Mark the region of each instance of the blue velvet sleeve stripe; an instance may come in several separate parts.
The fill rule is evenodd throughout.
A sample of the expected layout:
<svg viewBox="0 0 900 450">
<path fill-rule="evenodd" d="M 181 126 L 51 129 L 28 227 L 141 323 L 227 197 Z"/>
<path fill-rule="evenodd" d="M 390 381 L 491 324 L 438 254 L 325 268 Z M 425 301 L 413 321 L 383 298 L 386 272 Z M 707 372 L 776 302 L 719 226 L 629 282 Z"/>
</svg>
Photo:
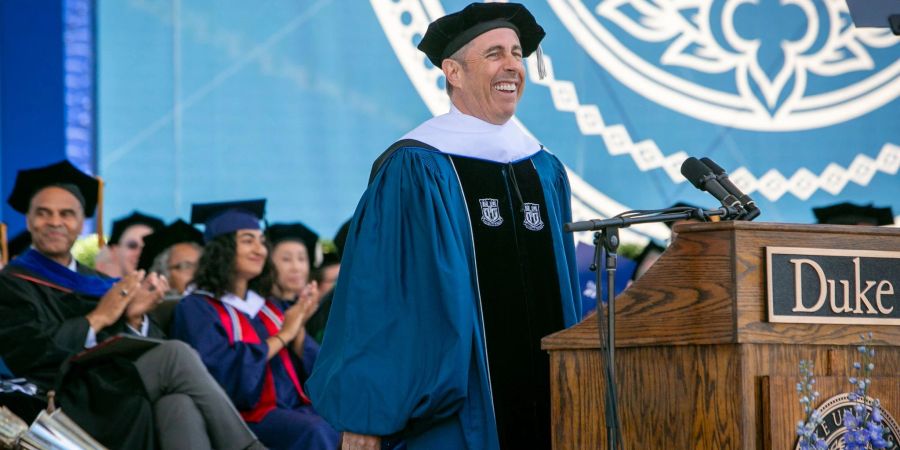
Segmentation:
<svg viewBox="0 0 900 450">
<path fill-rule="evenodd" d="M 472 272 L 471 235 L 458 182 L 445 156 L 428 150 L 404 148 L 395 152 L 386 162 L 362 198 L 352 221 L 333 304 L 320 353 L 308 387 L 316 410 L 338 430 L 386 436 L 402 431 L 412 423 L 434 422 L 455 414 L 461 407 L 467 394 L 473 347 L 475 276 Z"/>
<path fill-rule="evenodd" d="M 573 235 L 562 230 L 562 224 L 572 221 L 571 203 L 571 192 L 565 168 L 557 158 L 548 152 L 544 151 L 534 157 L 533 161 L 542 181 L 545 200 L 548 205 L 548 217 L 552 231 L 557 270 L 560 281 L 562 308 L 565 326 L 569 327 L 581 321 L 581 301 Z"/>
</svg>

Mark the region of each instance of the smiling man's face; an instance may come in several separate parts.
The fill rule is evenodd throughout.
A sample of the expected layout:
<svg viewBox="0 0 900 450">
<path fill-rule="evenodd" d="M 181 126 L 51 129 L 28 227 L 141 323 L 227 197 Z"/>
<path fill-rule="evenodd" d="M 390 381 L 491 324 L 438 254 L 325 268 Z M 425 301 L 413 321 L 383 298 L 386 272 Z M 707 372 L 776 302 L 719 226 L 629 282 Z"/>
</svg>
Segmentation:
<svg viewBox="0 0 900 450">
<path fill-rule="evenodd" d="M 51 186 L 41 190 L 32 197 L 29 209 L 26 215 L 27 227 L 32 239 L 32 243 L 36 250 L 53 259 L 68 260 L 71 249 L 82 230 L 84 221 L 84 215 L 83 208 L 79 200 L 70 192 L 62 188 Z"/>
<path fill-rule="evenodd" d="M 449 83 L 453 85 L 452 102 L 461 112 L 481 119 L 492 124 L 501 125 L 505 123 L 514 115 L 517 104 L 523 93 L 525 85 L 525 70 L 523 62 L 523 53 L 517 33 L 509 28 L 497 28 L 484 33 L 474 39 L 462 49 L 461 61 L 451 59 L 445 60 L 443 67 Z"/>
</svg>

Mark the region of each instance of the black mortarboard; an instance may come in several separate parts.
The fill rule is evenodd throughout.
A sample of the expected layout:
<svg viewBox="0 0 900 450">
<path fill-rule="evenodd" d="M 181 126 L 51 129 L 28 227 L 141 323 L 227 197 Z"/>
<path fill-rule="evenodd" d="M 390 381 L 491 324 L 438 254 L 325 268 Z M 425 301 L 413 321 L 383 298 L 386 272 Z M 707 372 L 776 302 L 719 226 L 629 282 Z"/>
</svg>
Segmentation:
<svg viewBox="0 0 900 450">
<path fill-rule="evenodd" d="M 192 205 L 191 224 L 205 224 L 204 237 L 205 241 L 208 242 L 218 236 L 244 229 L 261 229 L 259 222 L 265 216 L 265 199 L 250 200 L 197 204 Z"/>
<path fill-rule="evenodd" d="M 320 265 L 320 269 L 331 265 L 341 264 L 341 258 L 339 254 L 333 252 L 323 253 L 322 263 Z"/>
<path fill-rule="evenodd" d="M 119 241 L 126 230 L 132 226 L 137 225 L 145 225 L 152 229 L 154 233 L 160 230 L 164 227 L 164 222 L 157 217 L 146 215 L 138 211 L 133 211 L 130 215 L 113 221 L 111 236 L 108 243 L 115 246 Z"/>
<path fill-rule="evenodd" d="M 18 171 L 13 189 L 7 201 L 12 208 L 21 213 L 26 214 L 29 208 L 32 197 L 39 191 L 44 188 L 53 186 L 62 188 L 72 193 L 82 203 L 85 217 L 93 217 L 97 205 L 100 184 L 97 179 L 80 171 L 68 161 L 64 160 L 47 166 Z"/>
<path fill-rule="evenodd" d="M 268 227 L 266 231 L 267 238 L 273 248 L 280 242 L 291 240 L 299 242 L 306 248 L 310 263 L 311 268 L 317 265 L 319 261 L 318 241 L 319 237 L 316 233 L 302 223 L 297 222 L 288 224 L 273 224 Z"/>
<path fill-rule="evenodd" d="M 167 249 L 176 244 L 183 243 L 195 243 L 203 246 L 203 234 L 197 229 L 181 219 L 179 219 L 160 230 L 148 235 L 144 239 L 144 247 L 140 255 L 138 265 L 138 269 L 149 270 L 153 264 L 156 257 Z"/>
<path fill-rule="evenodd" d="M 447 58 L 479 35 L 496 28 L 510 28 L 517 32 L 524 56 L 528 56 L 536 50 L 546 33 L 532 15 L 523 5 L 516 3 L 472 3 L 459 12 L 449 14 L 436 20 L 430 24 L 418 47 L 436 67 L 440 67 L 443 60 Z"/>
<path fill-rule="evenodd" d="M 890 207 L 874 207 L 871 203 L 867 205 L 860 205 L 846 202 L 836 204 L 817 208 L 813 208 L 813 212 L 819 224 L 856 225 L 861 224 L 877 226 L 891 224 L 895 223 L 892 211 Z"/>
</svg>

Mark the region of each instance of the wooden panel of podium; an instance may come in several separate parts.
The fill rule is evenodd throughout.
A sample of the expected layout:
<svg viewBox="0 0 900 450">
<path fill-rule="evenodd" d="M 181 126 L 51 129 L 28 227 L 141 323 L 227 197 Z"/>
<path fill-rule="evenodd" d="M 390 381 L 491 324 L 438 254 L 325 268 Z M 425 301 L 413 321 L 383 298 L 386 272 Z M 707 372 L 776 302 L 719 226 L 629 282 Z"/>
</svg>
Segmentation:
<svg viewBox="0 0 900 450">
<path fill-rule="evenodd" d="M 900 325 L 870 325 L 773 323 L 767 321 L 766 246 L 900 251 L 900 229 L 890 228 L 733 222 L 688 224 L 676 226 L 677 238 L 650 270 L 616 298 L 616 372 L 624 443 L 627 449 L 793 449 L 796 444 L 795 424 L 803 417 L 794 387 L 799 379 L 798 361 L 805 359 L 814 361 L 822 400 L 850 390 L 847 380 L 862 333 L 874 332 L 876 370 L 870 395 L 880 398 L 886 410 L 900 421 Z M 544 338 L 541 345 L 550 353 L 553 440 L 555 450 L 606 449 L 602 351 L 597 328 L 597 315 L 591 315 L 577 325 Z M 900 295 L 892 297 L 893 307 L 900 307 Z"/>
</svg>

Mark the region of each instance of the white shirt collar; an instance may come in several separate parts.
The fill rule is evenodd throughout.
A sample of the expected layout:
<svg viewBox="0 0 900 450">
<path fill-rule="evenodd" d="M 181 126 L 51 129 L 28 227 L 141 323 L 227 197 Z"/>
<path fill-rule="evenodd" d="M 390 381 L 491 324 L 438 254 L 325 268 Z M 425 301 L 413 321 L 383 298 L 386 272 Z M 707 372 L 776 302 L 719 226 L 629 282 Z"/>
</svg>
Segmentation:
<svg viewBox="0 0 900 450">
<path fill-rule="evenodd" d="M 450 112 L 428 120 L 404 136 L 403 139 L 414 139 L 434 147 L 444 153 L 505 163 L 516 161 L 532 156 L 543 148 L 538 141 L 524 131 L 516 119 L 511 119 L 502 125 L 495 125 L 475 117 L 462 113 L 451 104 Z"/>
<path fill-rule="evenodd" d="M 70 270 L 74 272 L 77 272 L 77 262 L 74 256 L 70 252 L 70 260 L 66 267 Z M 38 250 L 33 246 L 35 245 L 31 245 L 30 249 Z"/>
<path fill-rule="evenodd" d="M 266 302 L 260 295 L 251 290 L 247 291 L 246 299 L 242 299 L 234 294 L 230 293 L 227 293 L 219 299 L 223 303 L 233 307 L 238 310 L 250 316 L 250 318 L 255 318 Z"/>
</svg>

